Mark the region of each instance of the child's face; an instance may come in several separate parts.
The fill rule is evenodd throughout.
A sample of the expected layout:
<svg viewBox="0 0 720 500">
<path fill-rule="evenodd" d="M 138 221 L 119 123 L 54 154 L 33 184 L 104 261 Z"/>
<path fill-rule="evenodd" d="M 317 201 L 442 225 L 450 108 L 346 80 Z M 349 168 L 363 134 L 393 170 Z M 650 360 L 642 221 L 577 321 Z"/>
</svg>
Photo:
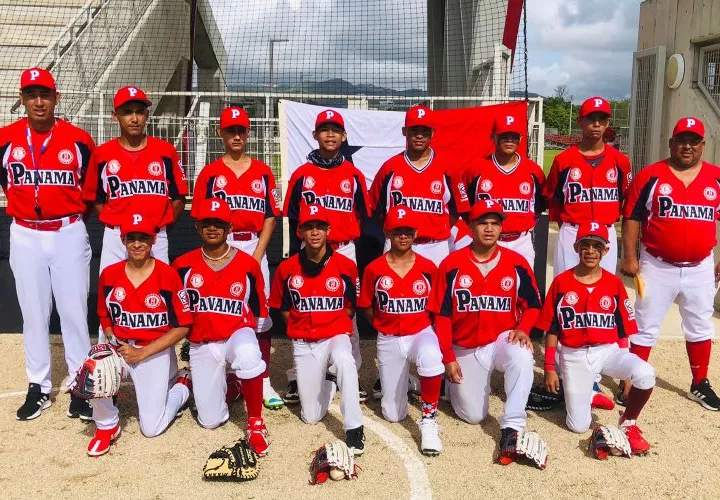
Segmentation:
<svg viewBox="0 0 720 500">
<path fill-rule="evenodd" d="M 600 265 L 601 258 L 608 253 L 609 249 L 605 244 L 599 241 L 590 239 L 583 239 L 575 244 L 575 250 L 578 252 L 581 264 L 589 269 L 593 269 Z"/>
</svg>

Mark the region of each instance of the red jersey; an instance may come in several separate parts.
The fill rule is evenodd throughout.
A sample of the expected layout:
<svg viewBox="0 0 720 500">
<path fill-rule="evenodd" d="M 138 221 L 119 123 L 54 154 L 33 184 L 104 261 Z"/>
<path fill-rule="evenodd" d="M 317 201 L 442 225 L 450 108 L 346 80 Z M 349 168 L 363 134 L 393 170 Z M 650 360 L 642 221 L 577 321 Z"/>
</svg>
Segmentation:
<svg viewBox="0 0 720 500">
<path fill-rule="evenodd" d="M 95 146 L 93 141 L 87 132 L 63 120 L 57 119 L 52 130 L 47 133 L 38 133 L 30 129 L 26 117 L 0 129 L 0 157 L 2 161 L 0 172 L 0 182 L 7 198 L 7 215 L 26 220 L 51 220 L 85 212 L 86 206 L 82 196 L 82 189 L 91 154 Z M 39 215 L 35 209 L 36 204 L 35 189 L 36 181 L 38 190 Z M 31 137 L 28 144 L 28 131 Z M 34 162 L 30 144 L 34 153 Z"/>
<path fill-rule="evenodd" d="M 606 144 L 604 152 L 596 157 L 588 157 L 581 154 L 577 146 L 573 146 L 556 156 L 544 187 L 544 194 L 556 211 L 560 221 L 575 224 L 594 221 L 609 225 L 617 221 L 620 217 L 622 202 L 632 175 L 629 159 L 615 148 Z"/>
<path fill-rule="evenodd" d="M 500 201 L 507 217 L 502 226 L 503 233 L 517 233 L 527 231 L 535 227 L 536 217 L 544 211 L 545 204 L 542 192 L 545 176 L 540 166 L 531 160 L 517 155 L 518 163 L 508 172 L 499 166 L 493 154 L 470 167 L 465 173 L 465 181 L 468 191 L 468 197 L 472 206 L 477 200 L 488 199 L 494 199 Z"/>
<path fill-rule="evenodd" d="M 322 168 L 308 162 L 299 167 L 292 175 L 289 181 L 283 213 L 292 221 L 297 222 L 301 205 L 320 204 L 326 208 L 331 230 L 327 241 L 336 242 L 343 242 L 357 239 L 360 235 L 360 221 L 369 216 L 366 180 L 361 171 L 347 160 L 335 168 Z M 291 239 L 298 243 L 297 237 L 291 233 Z"/>
<path fill-rule="evenodd" d="M 382 334 L 402 336 L 416 334 L 431 325 L 431 318 L 426 308 L 437 268 L 433 262 L 416 253 L 414 265 L 404 277 L 400 277 L 389 265 L 384 254 L 368 265 L 364 271 L 360 296 L 358 300 L 358 308 L 373 308 L 373 327 Z"/>
<path fill-rule="evenodd" d="M 160 337 L 171 329 L 192 324 L 192 316 L 183 302 L 184 296 L 183 288 L 177 272 L 168 265 L 155 258 L 155 266 L 149 277 L 136 288 L 128 278 L 125 270 L 127 261 L 122 261 L 109 266 L 101 273 L 98 284 L 98 293 L 97 312 L 103 330 L 112 327 L 113 334 L 121 340 L 152 341 Z"/>
<path fill-rule="evenodd" d="M 422 217 L 424 222 L 418 229 L 418 237 L 439 240 L 447 240 L 450 236 L 450 215 L 457 216 L 470 210 L 465 186 L 462 180 L 451 175 L 452 167 L 433 151 L 429 163 L 420 171 L 409 161 L 405 152 L 397 154 L 385 162 L 375 176 L 370 192 L 370 201 L 374 212 L 384 216 L 390 208 L 396 205 L 406 205 Z"/>
<path fill-rule="evenodd" d="M 638 333 L 634 310 L 621 279 L 607 271 L 603 270 L 601 279 L 590 285 L 583 284 L 574 277 L 574 269 L 569 269 L 556 277 L 551 284 L 540 318 L 536 324 L 537 328 L 557 336 L 562 345 L 574 348 L 604 344 L 616 343 L 620 339 Z"/>
<path fill-rule="evenodd" d="M 232 259 L 224 268 L 217 270 L 210 268 L 203 258 L 201 249 L 196 249 L 177 258 L 172 265 L 179 273 L 187 295 L 188 306 L 193 315 L 194 324 L 188 339 L 194 343 L 226 340 L 238 330 L 247 327 L 261 331 L 268 320 L 268 313 L 264 289 L 264 280 L 259 264 L 255 259 L 241 251 L 236 251 Z"/>
<path fill-rule="evenodd" d="M 109 226 L 120 226 L 129 213 L 139 213 L 144 215 L 146 219 L 156 221 L 157 228 L 161 228 L 174 222 L 174 213 L 170 202 L 188 194 L 188 188 L 184 172 L 177 152 L 171 144 L 163 140 L 148 136 L 146 146 L 134 160 L 130 152 L 121 146 L 117 138 L 103 144 L 94 150 L 83 191 L 83 198 L 88 202 L 103 203 L 104 207 L 99 217 L 100 221 Z"/>
<path fill-rule="evenodd" d="M 716 234 L 716 221 L 720 216 L 720 167 L 704 161 L 697 176 L 686 188 L 683 182 L 674 175 L 668 163 L 664 160 L 643 168 L 630 186 L 623 212 L 624 217 L 642 223 L 641 241 L 650 253 L 667 261 L 679 263 L 698 262 L 709 256 L 717 243 Z"/>
<path fill-rule="evenodd" d="M 203 168 L 195 183 L 191 216 L 196 217 L 200 200 L 210 198 L 221 198 L 227 202 L 232 212 L 232 222 L 233 231 L 260 233 L 266 219 L 280 216 L 279 198 L 273 173 L 266 164 L 256 159 L 252 159 L 249 169 L 239 177 L 220 158 Z"/>
<path fill-rule="evenodd" d="M 477 262 L 470 246 L 452 253 L 441 262 L 427 310 L 450 319 L 453 327 L 451 338 L 438 331 L 444 363 L 456 360 L 450 345 L 454 344 L 466 348 L 474 348 L 494 342 L 500 334 L 508 330 L 520 329 L 529 334 L 540 313 L 541 301 L 534 275 L 525 258 L 510 249 L 498 247 L 493 257 L 484 263 Z M 484 277 L 480 266 L 490 270 Z"/>
<path fill-rule="evenodd" d="M 353 324 L 346 310 L 355 308 L 359 286 L 358 272 L 355 263 L 343 255 L 328 249 L 331 254 L 319 275 L 313 277 L 303 272 L 300 262 L 300 255 L 296 254 L 283 262 L 278 266 L 273 280 L 270 297 L 270 307 L 289 312 L 287 327 L 287 334 L 290 338 L 314 341 L 325 339 L 341 334 L 352 334 Z"/>
</svg>

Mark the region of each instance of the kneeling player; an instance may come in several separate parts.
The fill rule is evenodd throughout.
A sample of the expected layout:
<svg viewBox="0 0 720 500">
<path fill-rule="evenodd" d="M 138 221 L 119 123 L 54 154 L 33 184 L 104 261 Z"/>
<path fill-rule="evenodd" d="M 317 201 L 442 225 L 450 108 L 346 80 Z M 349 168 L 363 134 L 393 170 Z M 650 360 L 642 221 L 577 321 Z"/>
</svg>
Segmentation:
<svg viewBox="0 0 720 500">
<path fill-rule="evenodd" d="M 555 357 L 558 340 L 561 345 L 559 364 L 564 384 L 567 426 L 574 432 L 583 433 L 591 426 L 591 403 L 593 396 L 593 383 L 597 375 L 601 373 L 615 378 L 630 379 L 632 384 L 625 410 L 620 419 L 620 427 L 626 435 L 634 455 L 647 452 L 650 446 L 636 425 L 636 420 L 649 398 L 655 383 L 654 369 L 649 364 L 620 346 L 628 347 L 628 336 L 638 332 L 633 309 L 621 280 L 600 266 L 601 258 L 608 253 L 608 228 L 603 224 L 592 222 L 580 224 L 575 245 L 580 263 L 556 277 L 550 287 L 541 317 L 536 326 L 547 332 L 545 359 L 545 382 L 547 391 L 557 393 L 559 386 L 558 375 L 555 371 Z"/>
<path fill-rule="evenodd" d="M 488 414 L 490 387 L 490 376 L 493 370 L 504 372 L 504 384 L 507 397 L 504 412 L 499 420 L 501 432 L 499 461 L 505 464 L 515 459 L 515 446 L 519 432 L 524 431 L 526 424 L 525 404 L 533 381 L 533 349 L 529 334 L 540 313 L 541 303 L 533 272 L 525 258 L 516 252 L 497 245 L 505 215 L 499 202 L 492 200 L 479 200 L 470 211 L 470 227 L 473 234 L 473 242 L 469 247 L 453 252 L 441 263 L 428 309 L 435 314 L 434 324 L 439 340 L 449 386 L 449 396 L 455 413 L 466 422 L 476 424 L 483 420 Z"/>
<path fill-rule="evenodd" d="M 128 364 L 129 372 L 135 387 L 141 432 L 149 438 L 163 433 L 182 409 L 190 396 L 186 375 L 181 372 L 177 382 L 168 391 L 169 381 L 176 376 L 177 366 L 174 345 L 186 336 L 193 318 L 181 302 L 182 285 L 176 272 L 168 265 L 152 257 L 151 252 L 158 228 L 154 222 L 144 220 L 141 214 L 133 214 L 129 220 L 121 225 L 121 236 L 129 259 L 109 266 L 100 275 L 98 286 L 98 314 L 103 332 L 112 343 L 119 346 L 118 350 Z M 97 430 L 86 451 L 91 456 L 99 456 L 108 452 L 111 444 L 120 435 L 119 412 L 111 398 L 92 399 L 93 415 Z"/>
<path fill-rule="evenodd" d="M 346 435 L 346 443 L 356 456 L 364 453 L 364 436 L 358 389 L 358 375 L 350 339 L 353 332 L 353 318 L 359 284 L 356 266 L 350 259 L 334 251 L 326 245 L 330 228 L 326 209 L 319 205 L 312 204 L 302 206 L 299 215 L 297 232 L 305 246 L 296 254 L 279 265 L 272 284 L 270 302 L 272 308 L 279 309 L 287 325 L 287 334 L 293 341 L 293 353 L 302 418 L 306 423 L 315 424 L 324 417 L 335 394 L 336 385 L 325 377 L 329 363 L 337 369 L 337 385 L 341 393 L 341 407 Z"/>
<path fill-rule="evenodd" d="M 198 208 L 196 226 L 202 240 L 202 247 L 187 253 L 175 260 L 173 265 L 179 272 L 186 291 L 188 305 L 193 314 L 193 327 L 190 334 L 190 360 L 193 392 L 199 423 L 206 428 L 216 428 L 230 419 L 226 398 L 226 364 L 229 364 L 241 381 L 248 415 L 247 438 L 252 448 L 261 456 L 266 454 L 269 447 L 267 439 L 268 433 L 262 416 L 263 376 L 267 364 L 263 361 L 255 331 L 264 331 L 268 317 L 263 278 L 259 263 L 253 257 L 228 245 L 226 240 L 231 227 L 231 212 L 227 203 L 220 199 L 201 200 Z"/>
<path fill-rule="evenodd" d="M 378 332 L 377 343 L 377 355 L 382 391 L 382 411 L 385 418 L 394 423 L 407 417 L 409 362 L 416 364 L 420 382 L 422 405 L 422 416 L 420 422 L 422 452 L 427 455 L 438 455 L 442 448 L 436 421 L 437 408 L 444 367 L 437 337 L 432 328 L 430 315 L 426 309 L 434 277 L 437 271 L 435 264 L 413 251 L 412 246 L 419 222 L 416 215 L 406 206 L 395 206 L 389 210 L 384 222 L 384 230 L 390 242 L 390 250 L 370 264 L 365 270 L 358 306 Z"/>
</svg>

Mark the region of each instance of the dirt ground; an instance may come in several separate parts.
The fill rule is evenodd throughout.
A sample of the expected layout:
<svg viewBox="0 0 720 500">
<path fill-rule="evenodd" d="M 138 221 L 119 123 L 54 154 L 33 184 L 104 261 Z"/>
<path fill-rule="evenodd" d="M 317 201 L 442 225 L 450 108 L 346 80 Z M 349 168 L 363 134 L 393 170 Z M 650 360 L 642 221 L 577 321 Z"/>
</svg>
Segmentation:
<svg viewBox="0 0 720 500">
<path fill-rule="evenodd" d="M 653 448 L 648 456 L 630 459 L 614 458 L 600 463 L 585 452 L 589 433 L 573 434 L 564 427 L 564 410 L 528 415 L 528 429 L 538 431 L 547 442 L 551 453 L 548 467 L 544 472 L 520 463 L 504 467 L 492 463 L 499 432 L 497 418 L 502 408 L 502 378 L 494 377 L 490 417 L 478 427 L 457 420 L 447 402 L 441 404 L 439 418 L 445 452 L 437 458 L 423 457 L 418 451 L 419 433 L 415 422 L 420 414 L 418 402 L 413 402 L 408 420 L 394 425 L 382 420 L 378 402 L 369 400 L 363 408 L 366 419 L 366 452 L 358 461 L 362 468 L 359 479 L 310 487 L 307 482 L 311 451 L 328 440 L 344 437 L 339 413 L 331 413 L 318 426 L 302 424 L 297 406 L 265 413 L 271 444 L 269 457 L 262 459 L 260 477 L 252 482 L 227 484 L 202 482 L 202 468 L 210 452 L 240 437 L 245 419 L 243 404 L 235 404 L 229 423 L 213 431 L 202 429 L 188 411 L 164 434 L 151 440 L 140 435 L 132 387 L 127 387 L 120 396 L 122 436 L 107 456 L 96 459 L 88 458 L 84 452 L 95 427 L 66 417 L 68 395 L 53 393 L 54 405 L 33 422 L 16 421 L 14 412 L 22 403 L 26 388 L 21 336 L 0 335 L 0 473 L 2 498 L 76 498 L 80 497 L 135 498 L 339 498 L 489 498 L 509 497 L 548 498 L 625 498 L 640 495 L 646 498 L 717 498 L 720 494 L 720 454 L 716 452 L 720 437 L 720 412 L 708 412 L 684 396 L 689 386 L 689 370 L 683 341 L 663 341 L 654 349 L 651 359 L 657 369 L 658 385 L 641 419 L 641 427 Z M 284 388 L 284 371 L 291 362 L 288 342 L 276 340 L 271 377 L 277 389 Z M 362 382 L 370 389 L 374 377 L 373 342 L 363 340 Z M 65 368 L 59 339 L 53 339 L 55 388 L 61 384 Z M 711 365 L 711 379 L 720 390 L 720 358 L 717 344 Z M 598 423 L 616 424 L 617 411 L 594 411 Z M 607 392 L 617 387 L 612 380 L 603 380 Z"/>
</svg>

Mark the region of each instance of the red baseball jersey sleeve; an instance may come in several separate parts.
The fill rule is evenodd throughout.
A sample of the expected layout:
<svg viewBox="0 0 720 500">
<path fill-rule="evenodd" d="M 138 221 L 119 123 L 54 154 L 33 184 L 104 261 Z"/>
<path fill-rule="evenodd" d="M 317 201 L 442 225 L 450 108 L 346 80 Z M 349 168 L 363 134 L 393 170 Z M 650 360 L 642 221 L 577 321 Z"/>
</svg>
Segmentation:
<svg viewBox="0 0 720 500">
<path fill-rule="evenodd" d="M 403 277 L 399 276 L 389 265 L 384 254 L 365 267 L 363 276 L 360 296 L 358 300 L 358 308 L 373 308 L 373 326 L 377 331 L 387 335 L 405 336 L 415 334 L 432 325 L 427 306 L 437 268 L 433 262 L 415 253 L 415 263 L 409 272 Z"/>
<path fill-rule="evenodd" d="M 289 312 L 287 327 L 287 335 L 293 339 L 303 339 L 307 341 L 316 341 L 342 334 L 352 335 L 353 325 L 347 310 L 355 310 L 359 288 L 358 272 L 355 263 L 343 255 L 333 252 L 318 276 L 311 276 L 303 272 L 298 254 L 282 262 L 276 271 L 271 288 L 270 307 Z"/>
<path fill-rule="evenodd" d="M 630 186 L 623 213 L 624 217 L 642 223 L 641 241 L 650 254 L 672 263 L 688 263 L 699 262 L 710 255 L 717 242 L 716 235 L 716 221 L 719 217 L 720 209 L 720 167 L 704 162 L 696 178 L 687 187 L 673 173 L 666 160 L 644 167 Z"/>
<path fill-rule="evenodd" d="M 444 363 L 455 361 L 452 344 L 467 348 L 474 348 L 494 342 L 501 333 L 518 328 L 529 334 L 540 313 L 541 302 L 533 271 L 521 255 L 509 249 L 499 247 L 494 256 L 485 263 L 478 263 L 470 247 L 453 252 L 444 259 L 439 268 L 437 278 L 428 306 L 429 311 L 451 320 L 451 335 L 447 336 L 442 332 L 437 332 Z M 484 265 L 489 271 L 485 276 L 481 270 Z"/>
<path fill-rule="evenodd" d="M 405 152 L 395 155 L 384 163 L 374 178 L 370 191 L 370 202 L 374 212 L 382 217 L 394 205 L 406 205 L 421 216 L 425 222 L 418 230 L 418 237 L 439 240 L 447 240 L 450 236 L 450 215 L 456 216 L 468 212 L 470 208 L 465 185 L 462 179 L 451 174 L 452 171 L 441 156 L 433 153 L 430 160 L 423 170 L 419 170 L 407 159 Z"/>
<path fill-rule="evenodd" d="M 179 277 L 176 271 L 166 264 L 156 259 L 154 268 L 150 276 L 137 288 L 129 281 L 125 270 L 127 261 L 122 261 L 109 266 L 101 273 L 98 284 L 98 296 L 97 311 L 103 330 L 111 327 L 115 336 L 125 341 L 130 340 L 150 342 L 160 337 L 171 329 L 192 324 L 192 316 L 184 303 L 184 291 Z"/>
<path fill-rule="evenodd" d="M 28 220 L 50 220 L 85 213 L 86 205 L 81 195 L 91 155 L 95 147 L 93 140 L 88 133 L 63 120 L 57 119 L 52 130 L 44 135 L 30 130 L 27 119 L 24 118 L 0 129 L 0 157 L 2 161 L 0 172 L 0 182 L 7 199 L 7 216 Z M 37 202 L 40 209 L 39 215 L 35 210 L 36 204 L 35 190 L 36 183 L 38 190 Z M 34 160 L 30 150 L 34 151 Z M 28 143 L 28 132 L 31 138 Z"/>
<path fill-rule="evenodd" d="M 544 211 L 546 205 L 543 195 L 543 187 L 545 180 L 545 176 L 539 165 L 529 159 L 518 156 L 518 161 L 515 167 L 508 171 L 500 168 L 493 154 L 474 165 L 465 172 L 465 181 L 468 191 L 468 197 L 472 206 L 477 200 L 488 199 L 495 199 L 501 202 L 507 218 L 503 223 L 503 233 L 518 233 L 530 230 L 535 227 L 536 217 Z"/>
<path fill-rule="evenodd" d="M 582 155 L 577 146 L 573 146 L 556 156 L 544 187 L 545 196 L 557 212 L 556 216 L 560 221 L 575 224 L 594 221 L 609 225 L 619 220 L 622 203 L 626 190 L 632 178 L 632 173 L 628 158 L 613 147 L 606 145 L 602 154 L 594 158 Z M 598 163 L 594 167 L 592 163 Z"/>
<path fill-rule="evenodd" d="M 268 318 L 267 302 L 264 296 L 264 281 L 259 264 L 255 259 L 241 251 L 236 251 L 230 262 L 220 270 L 214 270 L 207 265 L 203 259 L 201 249 L 196 249 L 185 254 L 174 261 L 173 266 L 179 274 L 185 290 L 187 306 L 193 315 L 193 327 L 190 333 L 189 340 L 194 343 L 226 340 L 238 330 L 246 327 L 262 331 Z"/>
<path fill-rule="evenodd" d="M 273 173 L 266 164 L 256 159 L 252 159 L 249 169 L 239 177 L 220 158 L 202 169 L 196 181 L 193 196 L 193 207 L 190 215 L 197 218 L 197 208 L 201 200 L 209 198 L 220 198 L 228 202 L 232 212 L 232 222 L 233 231 L 242 231 L 259 233 L 262 229 L 266 219 L 280 216 L 279 195 Z"/>
<path fill-rule="evenodd" d="M 142 213 L 146 220 L 155 222 L 159 229 L 174 222 L 174 213 L 170 202 L 189 194 L 184 172 L 177 152 L 171 144 L 163 140 L 148 136 L 146 146 L 135 162 L 116 138 L 98 147 L 93 153 L 82 197 L 88 202 L 105 204 L 103 210 L 99 217 L 100 221 L 109 226 L 119 226 L 128 213 Z"/>
<path fill-rule="evenodd" d="M 574 270 L 570 269 L 557 276 L 552 283 L 536 327 L 544 331 L 557 335 L 562 345 L 575 348 L 593 345 L 614 343 L 621 339 L 637 333 L 634 309 L 620 278 L 604 270 L 600 280 L 590 285 L 583 284 L 575 278 Z"/>
</svg>

